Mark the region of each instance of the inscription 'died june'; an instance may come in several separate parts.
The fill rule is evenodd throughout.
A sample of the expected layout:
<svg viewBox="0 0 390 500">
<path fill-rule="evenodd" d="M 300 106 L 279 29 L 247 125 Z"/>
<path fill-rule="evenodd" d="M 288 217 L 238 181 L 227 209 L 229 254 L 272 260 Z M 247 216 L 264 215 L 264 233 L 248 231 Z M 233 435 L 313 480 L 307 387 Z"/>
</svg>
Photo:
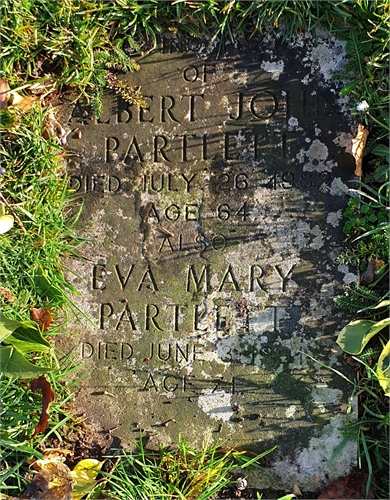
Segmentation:
<svg viewBox="0 0 390 500">
<path fill-rule="evenodd" d="M 209 431 L 240 446 L 279 444 L 282 453 L 307 444 L 309 434 L 327 424 L 344 396 L 342 382 L 304 355 L 338 365 L 333 337 L 344 320 L 331 299 L 351 275 L 336 261 L 342 244 L 342 212 L 346 203 L 343 186 L 354 170 L 353 159 L 344 149 L 353 132 L 337 101 L 330 82 L 303 61 L 309 48 L 261 47 L 254 39 L 240 47 L 228 46 L 218 59 L 208 47 L 193 45 L 180 53 L 172 39 L 139 60 L 141 71 L 122 77 L 141 90 L 145 104 L 140 109 L 113 94 L 106 96 L 102 115 L 97 119 L 82 100 L 70 107 L 68 147 L 76 153 L 69 165 L 72 189 L 85 200 L 81 224 L 89 241 L 82 247 L 85 260 L 71 263 L 77 288 L 82 292 L 76 303 L 91 321 L 74 325 L 66 347 L 75 351 L 87 372 L 78 397 L 79 403 L 102 428 L 114 428 L 118 437 L 129 438 L 140 424 L 157 442 L 174 442 L 179 432 L 196 443 Z M 332 397 L 318 396 L 320 390 Z"/>
</svg>

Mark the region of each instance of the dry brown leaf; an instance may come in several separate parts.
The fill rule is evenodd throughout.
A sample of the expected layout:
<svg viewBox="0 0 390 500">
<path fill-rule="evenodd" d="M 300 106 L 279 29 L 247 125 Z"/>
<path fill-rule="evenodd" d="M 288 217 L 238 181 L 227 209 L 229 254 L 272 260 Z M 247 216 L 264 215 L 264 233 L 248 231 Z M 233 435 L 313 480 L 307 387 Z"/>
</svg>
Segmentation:
<svg viewBox="0 0 390 500">
<path fill-rule="evenodd" d="M 361 284 L 366 285 L 370 284 L 374 281 L 375 277 L 375 272 L 381 268 L 385 263 L 383 260 L 378 259 L 374 259 L 374 260 L 369 261 L 365 271 L 361 274 L 360 278 L 360 282 Z"/>
<path fill-rule="evenodd" d="M 22 500 L 26 499 L 35 500 L 72 500 L 72 493 L 75 482 L 70 475 L 70 470 L 65 464 L 58 460 L 38 460 L 34 466 L 34 468 L 40 470 L 33 478 L 31 483 L 22 495 L 18 499 Z"/>
<path fill-rule="evenodd" d="M 21 111 L 26 114 L 30 111 L 37 100 L 37 98 L 33 96 L 23 96 L 17 103 L 13 102 L 13 106 L 18 108 Z"/>
<path fill-rule="evenodd" d="M 0 296 L 4 298 L 8 303 L 11 303 L 15 301 L 17 299 L 9 289 L 4 287 L 0 287 Z"/>
<path fill-rule="evenodd" d="M 359 124 L 357 133 L 356 137 L 352 139 L 352 155 L 354 156 L 356 164 L 355 175 L 359 176 L 363 175 L 362 167 L 363 157 L 365 147 L 369 133 L 362 124 Z"/>
<path fill-rule="evenodd" d="M 44 332 L 48 332 L 47 331 L 49 327 L 52 322 L 52 318 L 50 314 L 50 312 L 51 312 L 49 308 L 32 308 L 31 311 L 31 319 L 34 321 L 38 322 L 39 329 Z"/>
<path fill-rule="evenodd" d="M 302 493 L 298 485 L 299 484 L 294 483 L 293 488 L 293 489 L 292 493 L 297 496 L 302 496 Z"/>
<path fill-rule="evenodd" d="M 36 379 L 32 380 L 30 384 L 30 389 L 34 392 L 40 389 L 42 390 L 42 410 L 39 421 L 31 438 L 33 438 L 38 434 L 42 432 L 46 429 L 48 423 L 49 417 L 49 410 L 51 402 L 54 400 L 54 393 L 52 390 L 51 385 L 44 376 L 41 376 Z"/>
<path fill-rule="evenodd" d="M 0 110 L 1 110 L 6 108 L 8 104 L 8 100 L 10 96 L 9 92 L 10 88 L 7 81 L 1 78 L 0 79 Z"/>
<path fill-rule="evenodd" d="M 352 500 L 361 499 L 374 499 L 375 497 L 373 489 L 373 486 L 370 487 L 367 498 L 365 492 L 368 476 L 368 474 L 360 471 L 350 474 L 331 483 L 320 495 L 317 499 L 331 499 L 335 500 L 348 499 Z"/>
<path fill-rule="evenodd" d="M 57 120 L 54 115 L 53 111 L 50 111 L 46 117 L 45 127 L 43 135 L 46 139 L 49 137 L 58 137 L 62 144 L 66 144 L 66 140 L 68 133 Z"/>
</svg>

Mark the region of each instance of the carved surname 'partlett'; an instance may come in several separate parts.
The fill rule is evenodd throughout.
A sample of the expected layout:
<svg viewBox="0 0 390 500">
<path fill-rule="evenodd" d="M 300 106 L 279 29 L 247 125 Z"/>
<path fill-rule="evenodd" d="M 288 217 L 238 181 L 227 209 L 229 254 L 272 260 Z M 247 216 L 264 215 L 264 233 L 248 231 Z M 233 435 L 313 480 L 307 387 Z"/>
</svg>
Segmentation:
<svg viewBox="0 0 390 500">
<path fill-rule="evenodd" d="M 173 136 L 160 134 L 149 137 L 148 141 L 141 140 L 134 134 L 124 141 L 116 136 L 106 136 L 104 140 L 104 163 L 111 163 L 118 161 L 125 163 L 132 160 L 143 162 L 150 156 L 155 163 L 165 162 L 169 163 L 176 162 L 191 162 L 197 159 L 202 161 L 209 160 L 218 155 L 225 160 L 237 160 L 244 151 L 250 151 L 253 159 L 259 159 L 262 154 L 262 149 L 265 142 L 278 149 L 277 154 L 287 157 L 288 152 L 286 134 L 276 130 L 273 134 L 266 132 L 260 134 L 249 129 L 234 132 L 223 132 L 216 134 L 191 135 L 187 134 Z"/>
</svg>

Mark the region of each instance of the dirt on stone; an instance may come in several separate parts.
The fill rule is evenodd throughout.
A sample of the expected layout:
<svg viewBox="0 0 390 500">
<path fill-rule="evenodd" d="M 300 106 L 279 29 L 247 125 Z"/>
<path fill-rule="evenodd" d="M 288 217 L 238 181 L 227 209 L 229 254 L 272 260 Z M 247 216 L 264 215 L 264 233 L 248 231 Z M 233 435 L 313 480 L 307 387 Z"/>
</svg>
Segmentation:
<svg viewBox="0 0 390 500">
<path fill-rule="evenodd" d="M 62 450 L 67 450 L 65 463 L 71 470 L 79 462 L 84 459 L 96 459 L 100 461 L 104 460 L 106 457 L 114 455 L 117 450 L 121 448 L 120 440 L 112 435 L 109 431 L 100 431 L 91 423 L 81 419 L 75 428 L 61 435 L 61 439 L 55 438 L 47 442 L 39 449 L 43 453 L 47 448 Z M 110 469 L 109 463 L 106 467 Z M 104 464 L 102 469 L 105 470 Z"/>
</svg>

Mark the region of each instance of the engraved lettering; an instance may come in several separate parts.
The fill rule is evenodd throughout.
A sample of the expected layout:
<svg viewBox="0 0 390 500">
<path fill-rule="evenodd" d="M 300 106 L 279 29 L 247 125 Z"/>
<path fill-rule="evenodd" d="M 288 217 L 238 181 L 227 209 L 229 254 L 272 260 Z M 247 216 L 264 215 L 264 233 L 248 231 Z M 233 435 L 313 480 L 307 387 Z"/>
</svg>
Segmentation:
<svg viewBox="0 0 390 500">
<path fill-rule="evenodd" d="M 115 176 L 109 176 L 108 179 L 108 192 L 112 192 L 114 193 L 120 190 L 121 188 L 121 183 L 119 178 Z"/>
<path fill-rule="evenodd" d="M 180 307 L 177 303 L 173 305 L 174 309 L 174 315 L 173 319 L 174 331 L 179 331 L 179 319 Z"/>
<path fill-rule="evenodd" d="M 148 331 L 152 330 L 151 329 L 151 325 L 153 324 L 154 328 L 158 330 L 162 331 L 155 318 L 157 317 L 159 313 L 159 309 L 156 305 L 152 304 L 147 304 L 145 308 L 145 329 Z"/>
<path fill-rule="evenodd" d="M 138 289 L 138 291 L 141 291 L 144 284 L 147 283 L 145 287 L 154 291 L 158 291 L 157 285 L 154 276 L 150 267 L 151 266 L 148 266 L 145 272 L 143 277 L 140 282 Z"/>
<path fill-rule="evenodd" d="M 188 113 L 186 116 L 187 120 L 193 122 L 195 121 L 195 103 L 196 97 L 200 97 L 204 100 L 204 95 L 200 94 L 196 94 L 192 95 L 186 95 L 180 98 L 183 99 L 183 97 L 189 97 L 189 106 Z"/>
<path fill-rule="evenodd" d="M 155 203 L 149 202 L 148 202 L 145 207 L 140 207 L 141 222 L 141 226 L 146 222 L 148 218 L 156 218 L 158 223 L 160 221 L 159 216 L 154 204 Z"/>
<path fill-rule="evenodd" d="M 276 96 L 272 93 L 267 91 L 262 92 L 264 93 L 254 95 L 250 102 L 250 110 L 253 116 L 260 119 L 264 119 L 269 118 L 275 114 L 277 110 L 277 100 Z"/>
<path fill-rule="evenodd" d="M 171 242 L 171 237 L 169 236 L 165 236 L 159 248 L 158 252 L 161 252 L 164 248 L 164 247 L 167 243 L 167 245 L 173 253 L 175 250 Z"/>
<path fill-rule="evenodd" d="M 180 122 L 174 116 L 171 110 L 175 105 L 175 100 L 173 96 L 162 96 L 161 99 L 161 122 L 165 123 L 166 121 L 166 111 L 170 119 L 175 122 Z M 168 98 L 170 101 L 170 103 L 168 103 Z"/>
<path fill-rule="evenodd" d="M 201 318 L 201 313 L 200 315 L 199 309 L 200 305 L 194 305 L 193 310 L 193 329 L 196 331 L 202 330 L 199 326 L 198 324 Z M 207 329 L 202 329 L 205 330 Z"/>
<path fill-rule="evenodd" d="M 105 327 L 105 318 L 109 318 L 112 315 L 114 311 L 112 303 L 102 303 L 100 307 L 99 315 L 99 319 L 100 329 L 104 329 Z"/>
<path fill-rule="evenodd" d="M 163 388 L 168 392 L 173 392 L 177 390 L 178 384 L 176 381 L 177 380 L 175 376 L 171 375 L 168 375 L 163 378 Z M 170 380 L 173 380 L 174 382 L 169 383 Z"/>
<path fill-rule="evenodd" d="M 170 221 L 177 221 L 180 216 L 180 209 L 177 205 L 173 204 L 166 208 L 165 213 L 166 218 Z"/>
<path fill-rule="evenodd" d="M 88 342 L 82 342 L 81 345 L 81 358 L 90 358 L 94 353 L 94 349 L 92 345 Z"/>
<path fill-rule="evenodd" d="M 92 289 L 95 290 L 104 290 L 105 288 L 104 280 L 106 276 L 106 269 L 105 264 L 96 264 L 93 268 L 92 285 Z"/>
<path fill-rule="evenodd" d="M 163 348 L 161 344 L 159 342 L 158 347 L 157 358 L 162 361 L 167 361 L 170 359 L 171 355 L 171 344 L 168 344 L 166 350 L 165 357 L 163 354 Z"/>
<path fill-rule="evenodd" d="M 198 205 L 196 204 L 190 204 L 192 205 L 187 205 L 185 208 L 185 219 L 188 221 L 196 221 L 198 218 Z"/>
<path fill-rule="evenodd" d="M 158 392 L 158 389 L 156 384 L 153 378 L 153 376 L 150 372 L 142 390 L 144 391 L 148 391 L 152 389 L 155 389 L 156 392 Z"/>
<path fill-rule="evenodd" d="M 288 281 L 288 279 L 291 279 L 289 275 L 295 266 L 295 264 L 293 264 L 285 275 L 283 273 L 279 266 L 273 266 L 274 268 L 278 273 L 282 281 L 281 282 L 281 288 L 282 292 L 285 292 L 286 290 L 286 285 Z"/>
<path fill-rule="evenodd" d="M 216 65 L 214 64 L 209 65 L 205 64 L 203 66 L 203 82 L 206 83 L 207 79 L 207 75 L 211 75 L 215 74 L 216 69 Z M 209 71 L 208 72 L 208 67 L 211 70 Z"/>
<path fill-rule="evenodd" d="M 224 135 L 224 159 L 226 160 L 230 160 L 235 159 L 231 155 L 230 147 L 235 149 L 236 145 L 236 142 L 233 147 L 230 140 L 231 137 L 235 137 L 237 139 L 235 134 L 231 132 L 225 132 Z"/>
<path fill-rule="evenodd" d="M 165 176 L 164 174 L 161 174 L 161 181 L 159 187 L 156 187 L 155 184 L 154 179 L 155 181 L 155 176 L 156 175 L 152 174 L 150 180 L 150 186 L 151 190 L 155 192 L 159 192 L 163 190 L 164 186 Z"/>
<path fill-rule="evenodd" d="M 125 124 L 130 122 L 132 115 L 131 111 L 129 107 L 129 102 L 125 101 L 121 98 L 118 95 L 117 102 L 117 107 L 118 111 L 117 116 L 117 122 L 118 124 L 123 123 Z"/>
<path fill-rule="evenodd" d="M 263 275 L 263 269 L 258 265 L 251 265 L 250 268 L 250 286 L 249 288 L 251 292 L 257 291 L 256 290 L 256 289 L 265 291 L 261 284 L 260 279 Z"/>
<path fill-rule="evenodd" d="M 186 82 L 194 82 L 198 79 L 199 73 L 197 67 L 193 66 L 187 66 L 183 71 L 183 77 Z"/>
<path fill-rule="evenodd" d="M 118 330 L 122 323 L 129 323 L 131 330 L 136 330 L 136 328 L 134 320 L 132 316 L 132 312 L 127 303 L 126 304 L 122 312 L 119 320 L 115 328 L 117 330 Z"/>
<path fill-rule="evenodd" d="M 188 362 L 189 360 L 189 344 L 186 344 L 185 348 L 185 352 L 177 343 L 176 345 L 176 361 L 178 362 L 182 359 L 183 359 Z"/>
<path fill-rule="evenodd" d="M 209 292 L 211 291 L 210 274 L 210 265 L 208 264 L 204 266 L 199 278 L 198 279 L 196 271 L 194 265 L 190 265 L 188 269 L 187 280 L 187 286 L 186 291 L 191 292 L 191 285 L 193 281 L 196 293 L 200 292 L 203 285 L 203 291 Z"/>
<path fill-rule="evenodd" d="M 129 270 L 127 274 L 127 276 L 123 276 L 120 269 L 119 265 L 115 265 L 115 268 L 117 276 L 121 285 L 122 290 L 126 290 L 125 289 L 130 278 L 133 270 L 135 266 L 134 264 L 131 264 Z"/>
<path fill-rule="evenodd" d="M 237 116 L 233 116 L 231 111 L 228 118 L 235 120 L 242 118 L 243 104 L 243 93 L 241 92 L 238 93 L 237 94 L 238 98 L 237 103 L 237 108 L 236 113 L 233 113 Z"/>
<path fill-rule="evenodd" d="M 128 158 L 133 159 L 134 157 L 131 152 L 132 148 L 134 147 L 137 157 L 138 161 L 143 162 L 144 160 L 135 135 L 134 135 L 128 147 L 122 162 L 126 162 Z"/>
<path fill-rule="evenodd" d="M 166 155 L 165 150 L 166 147 L 168 142 L 166 137 L 161 135 L 158 135 L 154 137 L 154 162 L 159 162 L 159 154 L 161 154 L 162 158 L 168 162 L 170 162 L 170 161 Z M 160 141 L 162 141 L 162 145 L 158 145 Z"/>
<path fill-rule="evenodd" d="M 139 122 L 144 122 L 153 123 L 154 117 L 152 116 L 149 117 L 149 119 L 146 119 L 145 116 L 146 113 L 150 113 L 150 104 L 147 106 L 143 107 L 139 107 Z M 153 96 L 145 96 L 147 95 L 143 96 L 144 100 L 148 99 L 151 101 L 153 101 Z"/>
<path fill-rule="evenodd" d="M 120 358 L 122 360 L 129 360 L 133 355 L 133 349 L 131 345 L 127 343 L 121 343 Z M 127 352 L 125 356 L 125 354 L 126 350 Z"/>
<path fill-rule="evenodd" d="M 106 137 L 105 140 L 105 162 L 107 163 L 111 163 L 113 157 L 112 152 L 116 151 L 119 145 L 119 141 L 116 137 L 110 136 L 112 137 Z"/>
<path fill-rule="evenodd" d="M 190 190 L 190 185 L 193 180 L 194 179 L 196 175 L 195 173 L 189 178 L 187 178 L 185 174 L 182 173 L 181 175 L 184 180 L 186 183 L 186 191 L 189 192 Z"/>
<path fill-rule="evenodd" d="M 213 249 L 214 250 L 220 250 L 218 251 L 224 250 L 224 249 L 226 246 L 226 238 L 222 235 L 218 234 L 220 235 L 214 235 L 211 241 L 211 246 Z"/>
<path fill-rule="evenodd" d="M 225 283 L 231 283 L 233 286 L 235 291 L 240 291 L 240 288 L 236 278 L 233 272 L 232 266 L 230 265 L 229 265 L 223 278 L 220 286 L 218 290 L 218 291 L 222 291 L 224 286 L 225 286 Z"/>
<path fill-rule="evenodd" d="M 111 342 L 107 342 L 105 346 L 105 358 L 103 359 L 111 359 L 115 360 L 117 359 L 116 355 L 117 351 L 117 343 Z"/>
</svg>

